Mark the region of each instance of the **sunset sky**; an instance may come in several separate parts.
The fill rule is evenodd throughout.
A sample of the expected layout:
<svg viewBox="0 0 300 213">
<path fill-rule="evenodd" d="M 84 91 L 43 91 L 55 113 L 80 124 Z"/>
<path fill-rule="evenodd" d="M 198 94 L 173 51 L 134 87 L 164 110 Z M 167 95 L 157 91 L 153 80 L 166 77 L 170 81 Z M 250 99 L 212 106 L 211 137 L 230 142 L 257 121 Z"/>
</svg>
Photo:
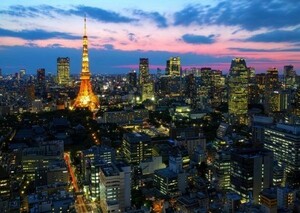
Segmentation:
<svg viewBox="0 0 300 213">
<path fill-rule="evenodd" d="M 300 70 L 300 0 L 294 0 L 233 0 L 229 1 L 207 0 L 196 1 L 188 0 L 153 0 L 149 1 L 127 0 L 50 0 L 0 0 L 0 67 L 4 74 L 16 73 L 23 68 L 30 74 L 35 74 L 38 68 L 45 68 L 47 73 L 56 74 L 56 57 L 71 57 L 71 73 L 78 74 L 81 69 L 82 39 L 84 14 L 87 18 L 87 31 L 89 39 L 89 47 L 90 69 L 93 74 L 98 73 L 108 74 L 117 73 L 126 73 L 132 69 L 137 69 L 140 57 L 148 57 L 152 71 L 159 67 L 164 70 L 167 59 L 172 56 L 180 56 L 183 68 L 208 66 L 228 72 L 232 57 L 245 57 L 248 66 L 252 66 L 259 72 L 263 72 L 270 67 L 277 67 L 281 72 L 284 65 L 293 64 L 296 70 Z"/>
</svg>

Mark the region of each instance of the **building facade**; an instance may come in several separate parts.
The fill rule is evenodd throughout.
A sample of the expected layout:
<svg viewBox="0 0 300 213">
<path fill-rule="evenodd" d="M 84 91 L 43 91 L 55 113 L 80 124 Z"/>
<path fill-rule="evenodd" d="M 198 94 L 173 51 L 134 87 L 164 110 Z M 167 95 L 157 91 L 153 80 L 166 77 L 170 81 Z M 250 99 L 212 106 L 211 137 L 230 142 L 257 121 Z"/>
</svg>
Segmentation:
<svg viewBox="0 0 300 213">
<path fill-rule="evenodd" d="M 126 161 L 129 163 L 137 165 L 141 163 L 143 161 L 147 159 L 151 159 L 152 157 L 152 144 L 150 136 L 144 133 L 125 133 L 123 136 L 123 142 L 122 146 Z"/>
<path fill-rule="evenodd" d="M 279 123 L 275 125 L 277 126 L 266 127 L 264 133 L 264 147 L 274 152 L 274 156 L 275 160 L 277 160 L 279 165 L 284 167 L 286 172 L 300 172 L 300 157 L 299 159 L 300 151 L 300 125 L 283 124 Z"/>
<path fill-rule="evenodd" d="M 242 197 L 243 202 L 253 201 L 258 204 L 259 198 L 259 194 L 263 189 L 268 188 L 272 186 L 273 174 L 273 153 L 266 149 L 257 149 L 247 148 L 249 149 L 237 150 L 232 150 L 231 155 L 231 172 L 230 177 L 231 189 L 237 193 Z"/>
<path fill-rule="evenodd" d="M 249 70 L 246 65 L 246 61 L 244 59 L 240 58 L 236 58 L 232 60 L 231 67 L 229 72 L 228 81 L 228 105 L 229 109 L 230 123 L 235 124 L 248 124 L 248 98 L 249 90 L 248 92 L 249 74 Z"/>
<path fill-rule="evenodd" d="M 70 58 L 68 57 L 58 57 L 57 60 L 57 81 L 59 85 L 68 85 L 70 82 Z"/>
</svg>

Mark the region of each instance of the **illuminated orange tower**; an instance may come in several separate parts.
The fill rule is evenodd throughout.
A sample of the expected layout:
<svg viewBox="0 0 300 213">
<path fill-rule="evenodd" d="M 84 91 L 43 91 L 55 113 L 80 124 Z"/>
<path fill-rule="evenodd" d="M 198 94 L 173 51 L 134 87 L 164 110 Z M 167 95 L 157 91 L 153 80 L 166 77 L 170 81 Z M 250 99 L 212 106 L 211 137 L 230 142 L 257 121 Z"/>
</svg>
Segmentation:
<svg viewBox="0 0 300 213">
<path fill-rule="evenodd" d="M 99 107 L 99 101 L 97 96 L 93 93 L 91 84 L 90 79 L 91 74 L 89 68 L 88 47 L 88 38 L 86 34 L 86 18 L 84 18 L 84 29 L 83 44 L 82 63 L 81 78 L 80 76 L 81 81 L 80 88 L 79 92 L 73 106 L 73 108 L 87 108 L 93 111 L 97 110 Z"/>
</svg>

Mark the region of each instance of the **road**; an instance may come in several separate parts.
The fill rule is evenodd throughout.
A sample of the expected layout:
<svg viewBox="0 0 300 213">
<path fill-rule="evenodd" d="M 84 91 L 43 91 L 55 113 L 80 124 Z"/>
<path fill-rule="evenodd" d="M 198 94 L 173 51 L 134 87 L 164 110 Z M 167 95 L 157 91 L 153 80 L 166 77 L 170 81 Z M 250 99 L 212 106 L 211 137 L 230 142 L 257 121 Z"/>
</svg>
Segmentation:
<svg viewBox="0 0 300 213">
<path fill-rule="evenodd" d="M 74 171 L 71 164 L 70 155 L 68 153 L 64 153 L 64 158 L 67 165 L 69 169 L 69 171 L 72 181 L 73 186 L 75 190 L 75 192 L 80 192 L 80 190 L 78 186 L 77 179 L 74 173 Z M 81 195 L 78 195 L 76 198 L 76 202 L 78 202 L 74 205 L 78 208 L 75 209 L 80 213 L 82 213 L 89 212 L 89 211 L 86 204 L 85 203 Z"/>
</svg>

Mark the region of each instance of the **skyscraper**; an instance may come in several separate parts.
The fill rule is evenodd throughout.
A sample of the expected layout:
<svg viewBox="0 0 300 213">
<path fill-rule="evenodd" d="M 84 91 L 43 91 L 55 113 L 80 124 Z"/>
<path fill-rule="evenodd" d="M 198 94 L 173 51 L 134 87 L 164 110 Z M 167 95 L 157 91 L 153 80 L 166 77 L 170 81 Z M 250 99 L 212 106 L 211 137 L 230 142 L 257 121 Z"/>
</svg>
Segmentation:
<svg viewBox="0 0 300 213">
<path fill-rule="evenodd" d="M 140 74 L 139 79 L 140 86 L 142 95 L 142 101 L 144 101 L 148 99 L 150 100 L 154 100 L 154 86 L 150 76 L 149 69 L 149 62 L 148 58 L 140 58 L 139 69 Z"/>
<path fill-rule="evenodd" d="M 89 68 L 88 47 L 88 38 L 86 34 L 86 17 L 84 20 L 84 29 L 83 44 L 82 63 L 81 78 L 80 76 L 81 81 L 80 88 L 78 95 L 73 106 L 73 108 L 87 108 L 92 111 L 97 110 L 99 107 L 99 101 L 97 96 L 93 93 L 91 84 L 90 79 L 91 74 Z"/>
<path fill-rule="evenodd" d="M 240 58 L 236 58 L 232 60 L 231 67 L 229 72 L 228 81 L 228 105 L 229 109 L 230 123 L 235 124 L 247 124 L 248 122 L 248 96 L 249 70 L 246 65 L 246 61 L 244 59 Z"/>
<path fill-rule="evenodd" d="M 280 87 L 279 84 L 278 68 L 269 68 L 267 71 L 265 85 L 265 95 L 264 93 L 265 99 L 264 105 L 266 113 L 270 113 L 278 111 L 279 107 L 279 102 L 280 96 L 278 91 Z"/>
<path fill-rule="evenodd" d="M 66 85 L 69 84 L 70 76 L 70 59 L 67 57 L 58 57 L 57 60 L 57 78 L 58 84 L 62 85 Z"/>
<path fill-rule="evenodd" d="M 45 69 L 43 68 L 41 68 L 37 70 L 37 80 L 39 84 L 43 84 L 45 81 Z"/>
<path fill-rule="evenodd" d="M 294 86 L 296 82 L 296 79 L 297 75 L 295 70 L 294 69 L 293 65 L 288 65 L 284 66 L 283 75 L 284 73 L 284 82 L 285 88 L 290 88 Z"/>
<path fill-rule="evenodd" d="M 148 58 L 140 58 L 139 67 L 139 84 L 142 85 L 147 82 L 148 82 L 150 77 L 149 70 L 149 62 Z"/>
<path fill-rule="evenodd" d="M 131 88 L 132 87 L 137 87 L 137 74 L 135 70 L 131 70 L 128 74 L 128 82 Z"/>
<path fill-rule="evenodd" d="M 176 76 L 180 76 L 181 70 L 181 66 L 180 57 L 170 57 L 169 61 L 168 59 L 167 62 L 166 71 L 166 75 Z"/>
</svg>

